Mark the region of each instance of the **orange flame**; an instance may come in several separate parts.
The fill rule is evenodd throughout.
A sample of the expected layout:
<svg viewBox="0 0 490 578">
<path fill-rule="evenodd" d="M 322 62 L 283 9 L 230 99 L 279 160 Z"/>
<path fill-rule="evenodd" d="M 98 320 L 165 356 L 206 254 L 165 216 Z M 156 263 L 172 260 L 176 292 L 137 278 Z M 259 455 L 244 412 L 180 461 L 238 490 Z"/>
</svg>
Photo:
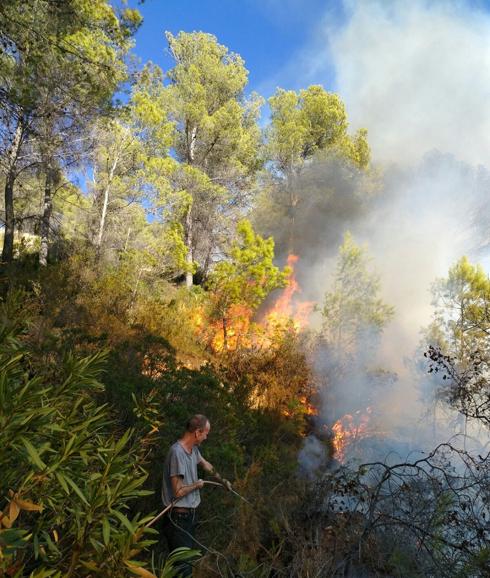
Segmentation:
<svg viewBox="0 0 490 578">
<path fill-rule="evenodd" d="M 301 289 L 295 275 L 295 265 L 299 259 L 298 255 L 290 254 L 287 259 L 287 265 L 290 270 L 288 278 L 287 285 L 270 310 L 265 317 L 266 324 L 275 325 L 281 324 L 288 320 L 292 320 L 294 329 L 298 332 L 308 326 L 309 318 L 315 304 L 312 302 L 305 301 L 301 302 L 294 298 L 296 294 L 301 294 Z"/>
<path fill-rule="evenodd" d="M 272 307 L 265 315 L 260 323 L 252 323 L 253 311 L 247 306 L 240 304 L 232 305 L 227 312 L 226 327 L 225 332 L 221 321 L 206 320 L 206 316 L 201 307 L 192 313 L 192 323 L 197 333 L 201 335 L 210 345 L 212 349 L 216 353 L 235 350 L 239 347 L 250 347 L 254 346 L 271 347 L 274 342 L 274 336 L 277 331 L 292 327 L 294 331 L 298 333 L 308 326 L 309 317 L 314 307 L 314 302 L 299 301 L 298 296 L 302 291 L 295 276 L 294 267 L 300 257 L 292 254 L 288 256 L 287 263 L 290 272 L 287 280 L 287 284 Z"/>
<path fill-rule="evenodd" d="M 311 404 L 310 399 L 306 395 L 298 396 L 299 405 L 300 403 L 300 408 L 296 407 L 297 408 L 285 408 L 282 410 L 282 414 L 287 417 L 290 417 L 298 413 L 297 409 L 300 409 L 302 415 L 309 416 L 314 416 L 318 415 L 318 410 L 315 406 Z"/>
<path fill-rule="evenodd" d="M 334 457 L 343 464 L 348 450 L 360 440 L 373 435 L 369 430 L 369 422 L 372 411 L 372 407 L 368 407 L 364 412 L 360 410 L 356 411 L 354 415 L 347 414 L 336 421 L 332 428 L 334 435 L 333 439 Z"/>
<path fill-rule="evenodd" d="M 250 345 L 250 341 L 249 332 L 252 314 L 252 310 L 246 306 L 239 304 L 235 304 L 230 307 L 228 318 L 226 322 L 226 344 L 225 341 L 225 335 L 222 323 L 214 324 L 215 332 L 211 345 L 215 352 L 221 352 L 226 349 L 229 350 L 236 350 L 239 345 Z"/>
<path fill-rule="evenodd" d="M 191 321 L 197 332 L 203 327 L 204 323 L 204 313 L 201 306 L 191 312 Z"/>
<path fill-rule="evenodd" d="M 318 415 L 318 409 L 310 403 L 310 402 L 307 397 L 308 396 L 301 396 L 300 395 L 299 400 L 303 407 L 306 415 Z"/>
</svg>

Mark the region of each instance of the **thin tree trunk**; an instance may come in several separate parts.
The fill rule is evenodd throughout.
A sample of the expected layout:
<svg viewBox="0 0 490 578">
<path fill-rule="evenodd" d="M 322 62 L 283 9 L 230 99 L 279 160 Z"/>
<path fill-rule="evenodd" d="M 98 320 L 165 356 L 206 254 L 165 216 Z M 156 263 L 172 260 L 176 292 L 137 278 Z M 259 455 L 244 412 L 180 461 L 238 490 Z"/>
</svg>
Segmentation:
<svg viewBox="0 0 490 578">
<path fill-rule="evenodd" d="M 77 566 L 81 551 L 82 547 L 78 544 L 76 544 L 74 548 L 72 550 L 71 560 L 70 561 L 70 565 L 66 574 L 66 578 L 68 578 L 72 576 Z"/>
<path fill-rule="evenodd" d="M 130 302 L 128 308 L 128 313 L 129 315 L 132 311 L 135 305 L 137 297 L 138 291 L 139 286 L 144 269 L 142 266 L 138 271 L 138 273 L 137 278 L 132 291 L 131 293 L 131 297 Z"/>
<path fill-rule="evenodd" d="M 126 254 L 128 247 L 131 230 L 131 227 L 128 227 L 128 229 L 125 243 L 124 247 L 124 251 Z"/>
<path fill-rule="evenodd" d="M 223 338 L 223 351 L 227 351 L 228 349 L 228 339 L 227 326 L 227 322 L 226 317 L 223 316 L 222 320 Z"/>
<path fill-rule="evenodd" d="M 118 163 L 119 157 L 117 154 L 114 159 L 113 163 L 110 169 L 107 184 L 104 190 L 103 197 L 103 203 L 101 216 L 99 224 L 99 229 L 97 237 L 96 242 L 97 251 L 99 252 L 101 248 L 105 225 L 109 200 L 110 187 L 114 176 L 114 173 Z"/>
<path fill-rule="evenodd" d="M 2 254 L 2 263 L 11 263 L 13 259 L 14 236 L 15 228 L 14 197 L 14 187 L 16 176 L 16 161 L 21 143 L 22 129 L 22 123 L 19 121 L 16 128 L 12 145 L 9 153 L 8 166 L 8 171 L 6 178 L 4 194 L 5 204 L 5 219 L 4 238 Z"/>
<path fill-rule="evenodd" d="M 109 196 L 109 190 L 110 188 L 108 184 L 104 190 L 103 199 L 103 203 L 101 215 L 99 223 L 99 228 L 96 241 L 96 246 L 98 251 L 100 251 L 102 243 L 103 235 L 104 231 L 107 212 Z"/>
<path fill-rule="evenodd" d="M 294 234 L 295 226 L 295 220 L 294 209 L 290 217 L 289 231 L 288 248 L 288 254 L 291 255 L 295 254 L 295 232 Z"/>
<path fill-rule="evenodd" d="M 287 181 L 286 185 L 288 190 L 289 203 L 288 204 L 289 228 L 288 243 L 288 254 L 295 254 L 296 236 L 295 230 L 296 226 L 296 213 L 298 201 L 298 197 L 295 192 L 293 179 L 291 173 L 287 177 Z"/>
<path fill-rule="evenodd" d="M 193 231 L 192 208 L 192 203 L 188 209 L 185 219 L 185 244 L 187 248 L 186 262 L 187 266 L 186 275 L 186 287 L 190 289 L 193 285 Z M 193 166 L 195 158 L 195 147 L 197 132 L 197 128 L 194 126 L 190 132 L 190 140 L 188 140 L 188 161 Z"/>
<path fill-rule="evenodd" d="M 39 264 L 46 267 L 49 247 L 49 236 L 51 223 L 53 196 L 53 190 L 57 184 L 56 169 L 52 168 L 51 162 L 47 164 L 45 177 L 44 200 L 43 216 L 42 217 L 40 231 L 41 242 L 39 256 Z"/>
<path fill-rule="evenodd" d="M 8 263 L 12 262 L 13 258 L 14 233 L 15 229 L 14 204 L 14 188 L 15 176 L 11 170 L 7 177 L 5 185 L 5 218 L 4 237 L 2 255 L 2 263 Z"/>
<path fill-rule="evenodd" d="M 186 261 L 187 266 L 186 275 L 186 287 L 189 288 L 193 286 L 193 245 L 192 241 L 193 233 L 192 210 L 192 206 L 190 206 L 187 212 L 186 216 L 185 239 L 185 244 L 187 248 Z"/>
</svg>

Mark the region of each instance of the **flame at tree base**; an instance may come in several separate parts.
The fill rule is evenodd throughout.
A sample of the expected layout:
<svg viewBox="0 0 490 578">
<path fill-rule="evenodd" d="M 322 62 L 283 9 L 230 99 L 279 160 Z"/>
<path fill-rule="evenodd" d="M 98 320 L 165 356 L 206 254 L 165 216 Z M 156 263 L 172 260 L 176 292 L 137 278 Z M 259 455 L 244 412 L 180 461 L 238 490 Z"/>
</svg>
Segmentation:
<svg viewBox="0 0 490 578">
<path fill-rule="evenodd" d="M 339 462 L 344 463 L 348 452 L 360 440 L 374 435 L 369 426 L 370 417 L 373 409 L 369 406 L 365 411 L 360 410 L 356 411 L 353 415 L 347 414 L 337 420 L 332 427 L 332 431 L 334 435 L 332 442 L 334 450 L 334 456 Z"/>
<path fill-rule="evenodd" d="M 286 286 L 282 291 L 272 307 L 262 317 L 260 321 L 253 322 L 254 311 L 249 307 L 242 304 L 234 304 L 228 308 L 225 319 L 219 320 L 207 318 L 202 308 L 195 312 L 193 316 L 193 322 L 197 332 L 205 339 L 215 353 L 221 353 L 227 351 L 233 351 L 241 347 L 249 348 L 256 347 L 273 347 L 277 340 L 277 336 L 287 331 L 300 332 L 308 326 L 309 317 L 313 310 L 315 303 L 297 299 L 301 289 L 295 275 L 295 266 L 300 257 L 290 254 L 287 260 L 287 265 L 290 271 Z"/>
<path fill-rule="evenodd" d="M 220 352 L 230 350 L 236 350 L 241 346 L 250 347 L 252 343 L 251 328 L 252 322 L 251 322 L 253 311 L 248 307 L 240 304 L 236 304 L 231 306 L 226 320 L 213 324 L 214 334 L 211 343 L 212 349 L 216 352 Z"/>
<path fill-rule="evenodd" d="M 306 328 L 309 322 L 309 317 L 313 310 L 315 303 L 310 301 L 300 301 L 294 296 L 302 292 L 295 275 L 295 266 L 299 259 L 298 255 L 290 254 L 287 259 L 287 266 L 290 270 L 287 285 L 273 306 L 264 317 L 265 324 L 271 326 L 282 324 L 289 319 L 292 323 L 294 329 L 298 332 Z"/>
</svg>

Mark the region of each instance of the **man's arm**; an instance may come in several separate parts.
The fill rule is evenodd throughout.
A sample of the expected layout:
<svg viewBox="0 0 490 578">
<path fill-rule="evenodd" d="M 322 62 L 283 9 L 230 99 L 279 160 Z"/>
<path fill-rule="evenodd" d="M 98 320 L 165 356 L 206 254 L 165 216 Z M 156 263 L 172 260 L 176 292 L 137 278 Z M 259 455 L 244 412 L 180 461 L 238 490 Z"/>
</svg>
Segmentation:
<svg viewBox="0 0 490 578">
<path fill-rule="evenodd" d="M 211 463 L 206 460 L 201 456 L 201 459 L 198 464 L 200 466 L 207 472 L 213 475 L 216 473 L 214 468 Z"/>
<path fill-rule="evenodd" d="M 172 491 L 175 498 L 182 498 L 187 495 L 196 490 L 202 488 L 204 484 L 203 480 L 199 479 L 194 484 L 184 485 L 183 481 L 183 477 L 179 475 L 174 475 L 176 476 L 171 476 Z"/>
<path fill-rule="evenodd" d="M 201 456 L 201 460 L 198 464 L 207 472 L 211 475 L 228 490 L 232 489 L 231 483 L 227 480 L 221 477 L 221 475 L 217 472 L 212 464 L 206 460 Z"/>
</svg>

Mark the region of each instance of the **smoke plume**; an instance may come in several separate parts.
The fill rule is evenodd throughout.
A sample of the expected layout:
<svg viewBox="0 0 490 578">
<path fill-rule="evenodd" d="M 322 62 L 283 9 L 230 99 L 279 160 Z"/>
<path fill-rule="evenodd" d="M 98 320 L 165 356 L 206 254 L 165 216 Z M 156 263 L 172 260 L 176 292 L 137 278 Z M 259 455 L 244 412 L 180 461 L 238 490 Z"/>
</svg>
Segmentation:
<svg viewBox="0 0 490 578">
<path fill-rule="evenodd" d="M 385 2 L 380 0 L 354 2 L 344 2 L 347 18 L 344 26 L 331 28 L 327 19 L 325 34 L 331 49 L 331 59 L 336 71 L 337 89 L 345 101 L 352 124 L 368 128 L 375 158 L 382 162 L 391 161 L 398 163 L 417 162 L 428 150 L 437 149 L 473 165 L 490 165 L 490 115 L 487 111 L 490 92 L 490 77 L 486 72 L 490 65 L 490 14 L 475 3 L 448 0 L 427 2 L 423 0 Z"/>
<path fill-rule="evenodd" d="M 358 243 L 365 244 L 381 277 L 383 299 L 396 307 L 395 317 L 385 330 L 376 356 L 371 363 L 398 375 L 398 382 L 377 396 L 378 410 L 382 417 L 382 427 L 422 448 L 428 443 L 422 417 L 426 408 L 420 401 L 421 389 L 431 389 L 430 379 L 422 387 L 412 369 L 419 363 L 423 344 L 420 331 L 430 323 L 433 310 L 431 288 L 436 279 L 447 275 L 448 269 L 463 255 L 486 266 L 490 265 L 488 254 L 490 167 L 490 114 L 486 113 L 490 91 L 490 77 L 483 73 L 490 64 L 490 16 L 479 8 L 463 2 L 367 2 L 344 2 L 346 19 L 342 27 L 325 29 L 325 38 L 331 50 L 327 56 L 335 66 L 338 88 L 354 127 L 367 126 L 375 166 L 380 176 L 376 194 L 371 196 L 362 177 L 350 178 L 348 187 L 329 186 L 346 179 L 331 162 L 317 163 L 314 168 L 315 182 L 324 184 L 325 195 L 311 195 L 303 213 L 305 235 L 299 234 L 298 251 L 303 262 L 300 280 L 309 297 L 321 303 L 335 268 L 335 253 L 345 230 L 350 230 Z M 356 391 L 352 396 L 352 409 L 356 408 L 359 391 L 373 384 L 359 371 L 353 380 Z M 346 384 L 329 382 L 329 387 L 337 387 L 345 407 Z M 307 171 L 297 190 L 311 188 L 311 172 Z M 448 429 L 430 432 L 442 440 L 455 429 Z M 327 363 L 322 352 L 317 362 L 319 373 Z"/>
</svg>

